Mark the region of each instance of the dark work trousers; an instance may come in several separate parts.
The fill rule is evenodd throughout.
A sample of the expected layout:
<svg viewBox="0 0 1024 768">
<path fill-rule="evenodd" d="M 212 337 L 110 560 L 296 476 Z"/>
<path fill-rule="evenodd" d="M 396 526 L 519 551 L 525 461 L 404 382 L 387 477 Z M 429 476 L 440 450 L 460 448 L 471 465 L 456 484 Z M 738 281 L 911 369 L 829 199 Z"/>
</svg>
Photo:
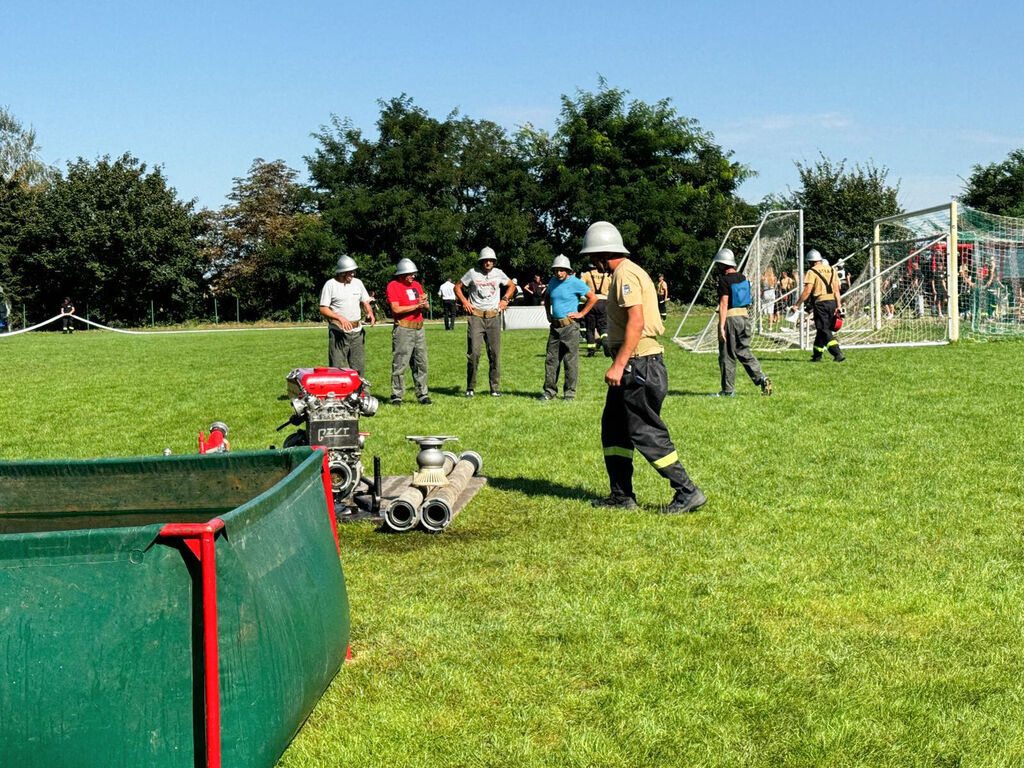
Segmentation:
<svg viewBox="0 0 1024 768">
<path fill-rule="evenodd" d="M 816 331 L 814 340 L 812 357 L 816 360 L 821 358 L 826 349 L 836 358 L 841 354 L 838 342 L 833 337 L 832 326 L 836 309 L 836 300 L 827 300 L 825 301 L 816 301 L 813 310 L 813 319 Z"/>
<path fill-rule="evenodd" d="M 599 299 L 584 318 L 587 342 L 592 345 L 597 343 L 607 335 L 607 299 Z M 593 348 L 588 352 L 588 356 L 593 356 L 594 351 Z"/>
<path fill-rule="evenodd" d="M 443 306 L 444 326 L 446 330 L 454 330 L 456 313 L 456 304 L 455 300 L 443 300 Z"/>
<path fill-rule="evenodd" d="M 405 371 L 407 366 L 411 368 L 417 398 L 422 399 L 428 395 L 427 378 L 427 353 L 425 339 L 425 332 L 422 328 L 414 329 L 395 325 L 393 329 L 392 352 L 393 358 L 391 388 L 391 399 L 402 399 L 405 391 Z"/>
<path fill-rule="evenodd" d="M 71 314 L 66 314 L 62 316 L 62 333 L 70 334 L 73 333 L 74 329 L 72 322 Z"/>
<path fill-rule="evenodd" d="M 562 392 L 567 399 L 575 396 L 578 376 L 578 356 L 580 337 L 578 322 L 571 322 L 565 326 L 553 325 L 550 329 L 546 347 L 544 394 L 554 397 L 557 393 L 557 384 L 560 367 L 564 364 L 565 375 Z"/>
<path fill-rule="evenodd" d="M 601 438 L 612 497 L 633 496 L 632 477 L 634 448 L 667 480 L 679 496 L 695 492 L 696 488 L 680 461 L 665 424 L 659 414 L 668 388 L 667 373 L 661 353 L 632 359 L 626 369 L 619 387 L 609 386 L 601 424 Z"/>
<path fill-rule="evenodd" d="M 475 390 L 477 370 L 482 348 L 486 346 L 489 365 L 489 384 L 492 392 L 500 391 L 500 358 L 501 318 L 500 313 L 491 318 L 483 318 L 471 313 L 468 318 L 467 347 L 467 390 Z"/>
<path fill-rule="evenodd" d="M 329 325 L 329 366 L 337 368 L 347 368 L 356 370 L 361 377 L 365 377 L 365 330 L 361 327 L 351 332 L 347 332 L 333 325 Z"/>
<path fill-rule="evenodd" d="M 725 330 L 726 341 L 719 340 L 719 362 L 721 374 L 721 392 L 734 392 L 737 359 L 741 363 L 753 382 L 759 385 L 764 377 L 760 364 L 750 349 L 751 337 L 751 322 L 748 315 L 726 317 Z"/>
</svg>

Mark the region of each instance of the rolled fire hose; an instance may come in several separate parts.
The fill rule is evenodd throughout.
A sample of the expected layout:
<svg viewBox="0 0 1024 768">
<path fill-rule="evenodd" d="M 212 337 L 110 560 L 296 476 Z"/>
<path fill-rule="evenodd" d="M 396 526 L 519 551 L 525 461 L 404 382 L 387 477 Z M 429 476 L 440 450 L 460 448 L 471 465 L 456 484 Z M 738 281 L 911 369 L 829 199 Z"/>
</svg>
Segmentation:
<svg viewBox="0 0 1024 768">
<path fill-rule="evenodd" d="M 420 521 L 421 513 L 420 508 L 424 498 L 422 491 L 414 486 L 409 486 L 396 498 L 391 501 L 384 509 L 382 515 L 384 526 L 395 532 L 405 532 L 413 529 Z"/>
<path fill-rule="evenodd" d="M 457 499 L 463 491 L 471 478 L 479 472 L 482 466 L 482 459 L 479 454 L 473 451 L 466 451 L 459 455 L 459 461 L 448 476 L 449 485 L 432 490 L 420 506 L 420 524 L 428 533 L 439 533 L 447 528 L 455 516 L 454 507 Z"/>
</svg>

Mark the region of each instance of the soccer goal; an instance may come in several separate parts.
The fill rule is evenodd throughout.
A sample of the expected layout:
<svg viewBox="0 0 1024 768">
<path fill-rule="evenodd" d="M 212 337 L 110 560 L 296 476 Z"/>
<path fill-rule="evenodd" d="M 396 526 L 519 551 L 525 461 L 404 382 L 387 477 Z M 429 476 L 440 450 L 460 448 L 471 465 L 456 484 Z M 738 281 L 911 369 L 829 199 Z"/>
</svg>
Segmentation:
<svg viewBox="0 0 1024 768">
<path fill-rule="evenodd" d="M 980 340 L 1002 337 L 1024 336 L 1024 220 L 990 214 L 953 202 L 939 206 L 875 220 L 874 237 L 860 272 L 842 297 L 847 316 L 839 338 L 846 347 L 940 344 L 964 338 Z"/>
<path fill-rule="evenodd" d="M 803 281 L 803 210 L 777 210 L 767 212 L 758 224 L 733 226 L 725 235 L 719 248 L 729 247 L 736 254 L 738 268 L 748 279 L 751 285 L 753 302 L 750 309 L 752 328 L 751 348 L 758 352 L 778 351 L 807 346 L 807 325 L 793 308 Z M 694 333 L 684 334 L 684 328 L 698 303 L 714 306 L 717 300 L 708 281 L 713 279 L 713 265 L 709 266 L 672 340 L 684 349 L 699 353 L 718 352 L 717 312 L 713 310 L 710 318 Z"/>
</svg>

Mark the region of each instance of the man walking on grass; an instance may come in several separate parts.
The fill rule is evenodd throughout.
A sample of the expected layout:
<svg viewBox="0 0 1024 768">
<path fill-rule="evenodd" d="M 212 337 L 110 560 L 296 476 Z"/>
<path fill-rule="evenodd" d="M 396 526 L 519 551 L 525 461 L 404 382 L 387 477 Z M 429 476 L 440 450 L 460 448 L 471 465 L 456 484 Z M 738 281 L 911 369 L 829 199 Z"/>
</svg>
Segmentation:
<svg viewBox="0 0 1024 768">
<path fill-rule="evenodd" d="M 735 256 L 729 248 L 723 248 L 712 259 L 718 272 L 719 318 L 718 329 L 721 388 L 719 396 L 731 397 L 735 395 L 734 389 L 737 359 L 741 362 L 754 384 L 760 387 L 764 395 L 772 395 L 772 384 L 761 368 L 759 362 L 750 349 L 751 335 L 751 323 L 748 312 L 752 300 L 750 283 L 744 275 L 737 271 Z"/>
<path fill-rule="evenodd" d="M 608 387 L 601 425 L 601 437 L 610 487 L 610 496 L 591 503 L 596 507 L 637 509 L 632 483 L 634 449 L 650 462 L 656 471 L 668 480 L 675 493 L 671 503 L 662 510 L 667 513 L 689 513 L 706 503 L 706 496 L 693 482 L 680 462 L 660 412 L 668 388 L 667 373 L 662 355 L 664 350 L 656 337 L 665 330 L 658 309 L 656 289 L 650 277 L 641 267 L 630 260 L 619 231 L 610 223 L 602 221 L 591 224 L 585 235 L 580 254 L 593 258 L 595 264 L 611 275 L 607 307 L 608 321 L 607 352 L 614 360 L 604 376 Z"/>
</svg>

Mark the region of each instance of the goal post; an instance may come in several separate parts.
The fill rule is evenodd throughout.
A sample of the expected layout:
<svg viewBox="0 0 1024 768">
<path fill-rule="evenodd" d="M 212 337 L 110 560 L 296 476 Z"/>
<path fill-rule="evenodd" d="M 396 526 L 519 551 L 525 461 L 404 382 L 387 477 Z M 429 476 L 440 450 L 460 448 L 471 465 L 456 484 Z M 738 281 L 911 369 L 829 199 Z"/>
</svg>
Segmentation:
<svg viewBox="0 0 1024 768">
<path fill-rule="evenodd" d="M 809 337 L 803 323 L 793 319 L 789 311 L 799 294 L 804 272 L 803 210 L 799 209 L 767 211 L 758 223 L 733 226 L 726 234 L 719 247 L 730 247 L 737 256 L 737 270 L 746 276 L 751 285 L 752 301 L 750 311 L 752 334 L 751 349 L 761 352 L 807 347 Z M 684 349 L 694 352 L 718 352 L 717 305 L 708 307 L 712 315 L 697 333 L 684 334 L 684 326 L 695 306 L 702 300 L 706 285 L 713 275 L 713 264 L 709 266 L 672 339 Z"/>
</svg>

